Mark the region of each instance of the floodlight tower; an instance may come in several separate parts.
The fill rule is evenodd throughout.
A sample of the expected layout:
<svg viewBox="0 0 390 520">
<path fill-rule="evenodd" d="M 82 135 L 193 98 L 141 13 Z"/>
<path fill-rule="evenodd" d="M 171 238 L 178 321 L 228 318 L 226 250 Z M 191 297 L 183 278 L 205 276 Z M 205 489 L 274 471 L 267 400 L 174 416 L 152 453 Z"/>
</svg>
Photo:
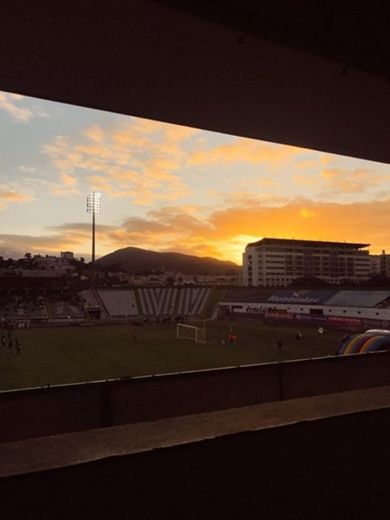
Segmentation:
<svg viewBox="0 0 390 520">
<path fill-rule="evenodd" d="M 87 197 L 87 212 L 92 214 L 92 267 L 93 277 L 95 280 L 95 215 L 101 213 L 101 194 L 97 192 L 91 192 Z"/>
</svg>

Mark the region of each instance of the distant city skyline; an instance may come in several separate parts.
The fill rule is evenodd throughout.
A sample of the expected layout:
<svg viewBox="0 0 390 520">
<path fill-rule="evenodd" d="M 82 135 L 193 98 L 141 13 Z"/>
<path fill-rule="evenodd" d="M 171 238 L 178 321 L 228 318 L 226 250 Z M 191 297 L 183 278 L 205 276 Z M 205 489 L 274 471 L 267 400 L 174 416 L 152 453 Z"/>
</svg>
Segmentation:
<svg viewBox="0 0 390 520">
<path fill-rule="evenodd" d="M 390 248 L 390 178 L 388 165 L 299 148 L 227 135 L 57 103 L 0 92 L 0 220 L 0 255 L 13 257 L 29 252 L 33 254 L 58 254 L 69 249 L 79 256 L 90 257 L 90 217 L 86 212 L 86 197 L 90 191 L 102 192 L 102 214 L 97 217 L 97 257 L 117 249 L 132 246 L 159 251 L 173 251 L 240 262 L 246 244 L 267 237 L 359 242 L 370 243 L 370 252 L 374 254 Z"/>
</svg>

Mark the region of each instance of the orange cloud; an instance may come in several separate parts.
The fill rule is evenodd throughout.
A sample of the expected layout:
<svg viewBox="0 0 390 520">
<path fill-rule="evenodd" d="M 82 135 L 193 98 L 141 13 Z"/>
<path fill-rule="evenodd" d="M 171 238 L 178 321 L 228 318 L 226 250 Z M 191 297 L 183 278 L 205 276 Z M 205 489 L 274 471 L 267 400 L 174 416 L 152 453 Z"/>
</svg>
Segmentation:
<svg viewBox="0 0 390 520">
<path fill-rule="evenodd" d="M 0 198 L 6 200 L 6 201 L 17 202 L 24 202 L 31 199 L 30 195 L 15 192 L 11 191 L 0 191 Z"/>
<path fill-rule="evenodd" d="M 130 197 L 135 204 L 151 204 L 157 201 L 173 201 L 189 195 L 191 191 L 182 178 L 176 173 L 182 165 L 186 155 L 180 144 L 198 131 L 196 130 L 175 125 L 168 125 L 153 121 L 138 119 L 130 119 L 128 123 L 104 130 L 97 125 L 87 128 L 82 135 L 81 142 L 74 142 L 65 136 L 59 136 L 44 148 L 44 153 L 50 157 L 55 167 L 59 170 L 62 181 L 66 178 L 75 178 L 86 173 L 96 173 L 87 177 L 94 189 L 99 189 L 114 197 Z M 64 190 L 56 187 L 54 192 L 61 194 Z"/>
<path fill-rule="evenodd" d="M 321 159 L 320 158 L 318 159 L 310 159 L 302 160 L 295 164 L 294 165 L 294 169 L 301 170 L 309 169 L 318 167 L 319 163 L 319 160 L 321 163 Z"/>
<path fill-rule="evenodd" d="M 73 176 L 63 173 L 61 177 L 62 177 L 63 184 L 67 187 L 73 187 L 77 185 L 77 179 Z"/>
<path fill-rule="evenodd" d="M 209 149 L 194 152 L 188 157 L 189 164 L 196 165 L 228 164 L 237 163 L 261 164 L 264 163 L 272 164 L 289 159 L 303 152 L 305 150 L 290 146 L 269 144 L 246 138 L 237 138 L 234 142 Z"/>
<path fill-rule="evenodd" d="M 104 254 L 116 249 L 131 245 L 159 251 L 173 251 L 204 256 L 211 256 L 240 262 L 242 253 L 246 244 L 262 237 L 272 237 L 361 242 L 371 243 L 371 251 L 375 253 L 385 249 L 390 250 L 390 199 L 360 203 L 345 204 L 329 203 L 316 203 L 300 199 L 293 202 L 277 206 L 251 206 L 243 207 L 233 206 L 209 212 L 200 207 L 186 206 L 169 206 L 148 212 L 145 217 L 132 217 L 127 219 L 119 226 L 97 226 L 97 245 L 99 254 Z M 90 249 L 90 225 L 84 224 L 68 224 L 49 229 L 47 236 L 33 237 L 22 237 L 15 235 L 0 235 L 0 250 L 6 250 L 18 246 L 22 251 L 47 252 L 58 252 L 64 249 L 70 249 L 79 254 Z"/>
<path fill-rule="evenodd" d="M 353 170 L 348 170 L 336 168 L 332 169 L 324 169 L 321 174 L 325 182 L 325 190 L 332 193 L 361 193 L 370 188 L 377 187 L 381 184 L 385 176 L 383 174 L 379 174 L 372 170 L 360 168 Z"/>
<path fill-rule="evenodd" d="M 278 184 L 275 180 L 266 178 L 260 178 L 255 181 L 255 184 L 260 186 L 264 188 L 270 187 L 274 187 L 278 185 Z"/>
<path fill-rule="evenodd" d="M 11 203 L 23 203 L 32 200 L 32 196 L 30 194 L 18 192 L 11 190 L 7 189 L 0 189 L 0 209 L 3 209 Z"/>
<path fill-rule="evenodd" d="M 97 191 L 105 192 L 107 193 L 114 192 L 114 189 L 112 185 L 105 177 L 99 176 L 89 176 L 87 178 L 90 183 L 91 187 L 92 190 Z"/>
<path fill-rule="evenodd" d="M 51 194 L 60 197 L 80 194 L 80 190 L 76 187 L 77 185 L 77 178 L 74 176 L 64 172 L 60 176 L 60 181 L 57 183 L 49 183 L 49 187 Z"/>
<path fill-rule="evenodd" d="M 104 140 L 105 136 L 105 134 L 104 130 L 97 125 L 92 125 L 84 131 L 84 133 L 88 138 L 94 142 L 100 143 Z"/>
<path fill-rule="evenodd" d="M 312 218 L 316 216 L 317 214 L 317 212 L 311 209 L 303 208 L 299 210 L 299 215 L 303 218 Z"/>
<path fill-rule="evenodd" d="M 25 122 L 30 120 L 33 116 L 33 112 L 29 108 L 17 106 L 17 102 L 23 98 L 23 96 L 1 92 L 0 93 L 0 108 L 7 112 L 12 118 L 13 120 L 18 121 Z"/>
<path fill-rule="evenodd" d="M 311 186 L 318 185 L 320 181 L 318 177 L 313 175 L 296 174 L 292 176 L 292 181 L 296 184 L 302 186 Z"/>
<path fill-rule="evenodd" d="M 29 107 L 25 106 L 21 106 L 19 102 L 23 100 L 25 97 L 19 94 L 12 93 L 0 92 L 0 110 L 4 110 L 15 122 L 27 122 L 34 117 L 48 117 L 48 114 L 39 106 L 35 104 Z"/>
</svg>

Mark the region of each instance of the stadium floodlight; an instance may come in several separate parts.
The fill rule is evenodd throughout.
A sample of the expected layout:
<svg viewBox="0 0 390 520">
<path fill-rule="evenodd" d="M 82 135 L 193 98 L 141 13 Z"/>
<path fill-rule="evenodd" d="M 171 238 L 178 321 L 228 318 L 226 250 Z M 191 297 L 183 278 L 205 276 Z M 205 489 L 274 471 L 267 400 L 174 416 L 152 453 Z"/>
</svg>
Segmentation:
<svg viewBox="0 0 390 520">
<path fill-rule="evenodd" d="M 88 194 L 87 199 L 87 212 L 89 213 L 96 214 L 100 214 L 101 212 L 101 193 L 97 192 L 92 192 Z"/>
<path fill-rule="evenodd" d="M 95 277 L 95 215 L 101 213 L 101 194 L 98 192 L 91 192 L 87 197 L 87 212 L 92 214 L 92 263 L 93 277 Z"/>
</svg>

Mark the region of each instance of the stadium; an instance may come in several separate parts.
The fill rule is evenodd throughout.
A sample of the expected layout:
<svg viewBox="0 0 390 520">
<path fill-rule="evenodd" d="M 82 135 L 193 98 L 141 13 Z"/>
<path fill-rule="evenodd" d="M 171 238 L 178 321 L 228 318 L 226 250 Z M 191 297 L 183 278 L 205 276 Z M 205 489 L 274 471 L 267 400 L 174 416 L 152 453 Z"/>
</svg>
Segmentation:
<svg viewBox="0 0 390 520">
<path fill-rule="evenodd" d="M 1 350 L 0 357 L 0 488 L 1 518 L 139 518 L 160 519 L 314 518 L 390 518 L 388 489 L 390 394 L 390 357 L 385 329 L 389 329 L 389 293 L 385 290 L 312 287 L 306 290 L 244 287 L 104 287 L 67 280 L 36 280 L 30 284 L 8 272 L 0 289 Z M 349 10 L 341 5 L 292 3 L 222 2 L 199 2 L 191 7 L 177 2 L 139 0 L 131 3 L 94 4 L 94 9 L 69 2 L 4 3 L 1 89 L 18 97 L 23 95 L 204 129 L 389 164 L 388 12 L 379 2 Z M 5 149 L 3 174 L 9 170 L 9 181 L 1 186 L 2 206 L 31 194 L 17 192 L 17 179 L 32 169 L 21 158 L 30 148 L 23 131 L 29 119 L 42 116 L 47 128 L 53 123 L 42 113 L 18 110 L 19 127 L 9 153 L 17 151 L 18 165 L 9 168 Z M 376 201 L 366 209 L 387 241 L 384 176 L 364 168 L 349 176 L 355 180 L 349 201 L 367 189 Z M 338 226 L 350 219 L 365 227 L 363 204 L 349 204 L 347 213 L 316 215 L 316 206 L 295 208 L 314 238 L 323 234 L 323 224 Z M 77 190 L 66 166 L 71 158 L 65 147 L 63 176 L 70 193 Z M 334 198 L 337 209 L 337 191 L 317 191 L 318 204 Z M 52 171 L 41 166 L 45 183 L 54 191 Z M 297 233 L 287 214 L 282 223 L 287 236 Z M 99 172 L 92 152 L 86 176 Z M 23 216 L 27 236 L 32 214 L 26 211 Z M 273 224 L 259 212 L 253 223 Z M 351 240 L 372 239 L 360 229 Z M 305 185 L 300 184 L 300 200 L 305 201 Z M 11 224 L 22 216 L 12 209 Z M 276 184 L 281 195 L 290 187 Z M 3 96 L 2 108 L 13 109 Z M 47 204 L 35 201 L 44 212 Z"/>
<path fill-rule="evenodd" d="M 346 329 L 363 330 L 369 327 L 388 327 L 390 318 L 390 290 L 361 290 L 315 289 L 307 290 L 285 289 L 266 289 L 246 287 L 225 288 L 221 287 L 168 287 L 160 286 L 123 289 L 91 288 L 80 291 L 74 290 L 42 290 L 34 288 L 2 290 L 0 297 L 0 320 L 12 322 L 17 326 L 28 325 L 57 325 L 91 322 L 121 321 L 140 318 L 155 321 L 182 317 L 188 319 L 204 319 L 218 316 L 243 317 L 248 318 L 261 316 L 268 320 L 284 321 L 309 324 L 318 324 Z"/>
<path fill-rule="evenodd" d="M 2 389 L 33 387 L 115 378 L 218 368 L 293 360 L 318 358 L 345 354 L 341 347 L 343 337 L 373 329 L 387 329 L 390 322 L 390 290 L 359 290 L 315 289 L 309 290 L 190 286 L 168 287 L 100 288 L 92 286 L 81 290 L 31 287 L 4 290 L 0 302 L 0 319 L 3 347 L 0 365 Z M 356 353 L 354 349 L 347 349 L 347 353 Z"/>
</svg>

